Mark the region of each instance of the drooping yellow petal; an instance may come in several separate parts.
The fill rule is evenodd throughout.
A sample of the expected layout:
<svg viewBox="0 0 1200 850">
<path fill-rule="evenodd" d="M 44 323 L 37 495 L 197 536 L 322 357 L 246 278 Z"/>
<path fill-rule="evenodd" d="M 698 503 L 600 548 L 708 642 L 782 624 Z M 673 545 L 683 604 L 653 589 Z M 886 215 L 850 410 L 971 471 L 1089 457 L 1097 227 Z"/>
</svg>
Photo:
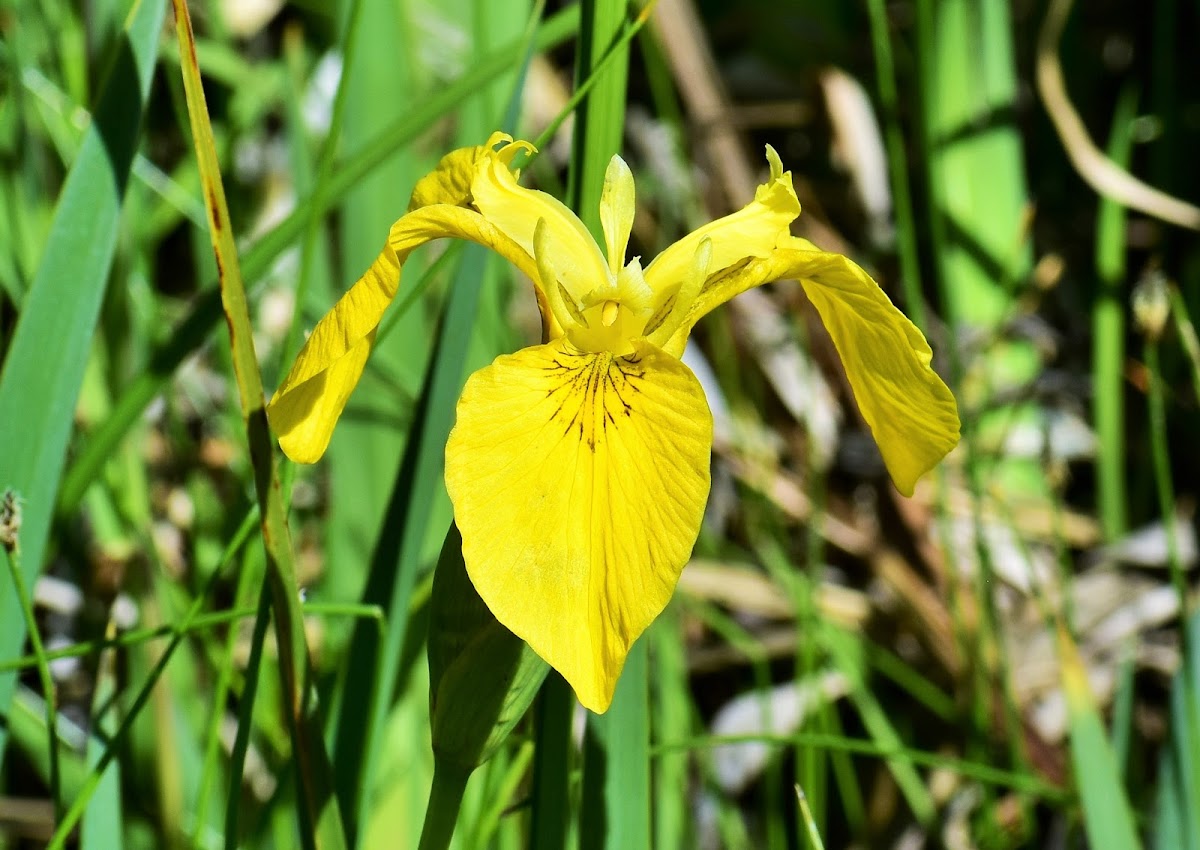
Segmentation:
<svg viewBox="0 0 1200 850">
<path fill-rule="evenodd" d="M 810 301 L 816 308 L 839 353 L 860 410 L 870 428 L 897 489 L 906 496 L 912 496 L 917 480 L 941 461 L 959 443 L 960 427 L 956 401 L 950 390 L 931 367 L 932 351 L 920 330 L 899 311 L 863 269 L 841 255 L 816 252 L 824 255 L 799 257 L 788 274 L 799 278 Z"/>
<path fill-rule="evenodd" d="M 610 277 L 607 263 L 591 234 L 579 219 L 566 205 L 547 193 L 522 187 L 506 164 L 498 158 L 489 158 L 480 163 L 471 187 L 473 203 L 489 221 L 532 256 L 534 252 L 534 235 L 539 221 L 545 220 L 546 242 L 552 252 L 547 258 L 555 273 L 558 281 L 578 302 Z"/>
<path fill-rule="evenodd" d="M 692 326 L 708 311 L 753 286 L 779 279 L 798 279 L 820 316 L 840 356 L 860 410 L 874 436 L 895 485 L 904 495 L 911 495 L 918 478 L 938 463 L 958 443 L 960 426 L 955 398 L 930 365 L 932 352 L 920 331 L 900 312 L 864 270 L 842 255 L 821 251 L 807 241 L 787 236 L 769 257 L 753 260 L 710 278 L 692 306 L 687 320 L 664 347 L 669 353 L 681 354 Z"/>
<path fill-rule="evenodd" d="M 606 243 L 610 271 L 615 277 L 624 266 L 635 210 L 635 187 L 631 170 L 621 157 L 614 154 L 606 170 L 600 203 L 600 219 Z"/>
<path fill-rule="evenodd" d="M 492 248 L 536 280 L 536 267 L 531 257 L 474 210 L 437 203 L 406 214 L 392 226 L 386 246 L 367 271 L 317 324 L 268 407 L 268 417 L 285 454 L 295 462 L 315 463 L 326 450 L 335 425 L 351 393 L 360 378 L 378 326 L 398 287 L 401 266 L 414 249 L 431 240 L 446 237 L 465 239 Z"/>
<path fill-rule="evenodd" d="M 790 224 L 800 214 L 800 206 L 793 189 L 790 172 L 784 172 L 775 150 L 767 147 L 771 171 L 768 182 L 758 187 L 754 200 L 740 210 L 703 226 L 664 250 L 645 271 L 645 279 L 655 292 L 667 292 L 688 276 L 701 241 L 708 239 L 712 242 L 712 254 L 709 268 L 715 273 L 749 258 L 767 257 L 787 232 Z"/>
<path fill-rule="evenodd" d="M 682 363 L 642 340 L 628 357 L 577 351 L 566 339 L 503 356 L 468 379 L 446 449 L 446 482 L 462 537 L 465 563 L 476 589 L 498 619 L 566 677 L 584 706 L 599 713 L 607 709 L 630 645 L 667 604 L 698 533 L 708 492 L 712 421 L 697 378 Z"/>
</svg>

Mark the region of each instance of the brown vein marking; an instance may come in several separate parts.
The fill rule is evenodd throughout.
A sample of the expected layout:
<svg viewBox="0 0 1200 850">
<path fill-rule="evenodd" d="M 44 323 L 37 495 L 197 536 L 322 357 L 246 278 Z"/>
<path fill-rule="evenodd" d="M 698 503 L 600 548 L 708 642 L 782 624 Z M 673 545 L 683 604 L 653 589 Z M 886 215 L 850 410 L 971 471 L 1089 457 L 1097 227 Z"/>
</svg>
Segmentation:
<svg viewBox="0 0 1200 850">
<path fill-rule="evenodd" d="M 633 407 L 629 400 L 633 394 L 642 392 L 636 383 L 644 379 L 645 371 L 640 366 L 641 358 L 637 353 L 622 358 L 605 352 L 593 353 L 559 352 L 552 364 L 542 367 L 559 378 L 547 392 L 547 398 L 561 397 L 551 417 L 563 424 L 563 435 L 567 436 L 578 427 L 579 437 L 594 454 L 598 443 L 606 438 L 609 426 L 617 427 L 620 415 L 632 416 Z"/>
</svg>

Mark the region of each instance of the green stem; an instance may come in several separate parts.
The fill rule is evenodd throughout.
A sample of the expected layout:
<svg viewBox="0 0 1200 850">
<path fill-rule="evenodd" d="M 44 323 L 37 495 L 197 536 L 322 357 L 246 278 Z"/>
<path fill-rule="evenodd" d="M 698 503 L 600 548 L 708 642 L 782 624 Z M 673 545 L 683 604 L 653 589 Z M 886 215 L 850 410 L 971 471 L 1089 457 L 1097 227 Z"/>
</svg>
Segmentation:
<svg viewBox="0 0 1200 850">
<path fill-rule="evenodd" d="M 1126 455 L 1124 421 L 1125 306 L 1121 293 L 1126 275 L 1125 244 L 1125 208 L 1111 198 L 1102 198 L 1097 223 L 1095 262 L 1099 289 L 1092 313 L 1093 347 L 1093 413 L 1098 443 L 1097 466 L 1097 491 L 1100 520 L 1106 539 L 1113 540 L 1125 533 L 1127 523 L 1126 510 L 1127 491 L 1125 471 Z M 1122 91 L 1113 121 L 1108 148 L 1109 157 L 1120 166 L 1128 165 L 1132 143 L 1131 127 L 1137 104 L 1136 90 L 1131 84 Z"/>
<path fill-rule="evenodd" d="M 538 699 L 534 725 L 536 738 L 531 800 L 530 850 L 561 850 L 565 845 L 570 808 L 569 784 L 572 749 L 570 738 L 572 716 L 575 703 L 573 692 L 557 672 L 551 671 L 544 684 Z"/>
<path fill-rule="evenodd" d="M 1172 314 L 1180 340 L 1191 368 L 1194 391 L 1200 398 L 1200 339 L 1190 318 L 1182 295 L 1175 286 L 1171 286 L 1169 295 Z"/>
<path fill-rule="evenodd" d="M 908 315 L 922 331 L 926 331 L 927 323 L 922 292 L 915 223 L 909 180 L 909 170 L 902 131 L 899 120 L 897 87 L 884 0 L 867 0 L 873 47 L 876 59 L 876 79 L 884 115 L 884 135 L 893 195 L 895 200 L 894 209 L 902 283 Z"/>
<path fill-rule="evenodd" d="M 435 755 L 435 766 L 429 801 L 419 845 L 419 850 L 445 850 L 450 846 L 469 773 L 449 767 L 443 763 L 439 762 Z"/>
<path fill-rule="evenodd" d="M 10 573 L 25 620 L 28 634 L 45 700 L 45 708 L 48 736 L 49 777 L 51 797 L 55 819 L 57 820 L 62 797 L 61 792 L 61 777 L 57 736 L 57 709 L 56 692 L 48 661 L 48 657 L 37 626 L 31 598 L 19 562 L 19 550 L 14 540 L 11 547 L 5 545 Z M 7 492 L 5 498 L 16 498 Z"/>
<path fill-rule="evenodd" d="M 1187 584 L 1175 529 L 1176 521 L 1176 509 L 1168 445 L 1165 404 L 1157 338 L 1150 336 L 1145 345 L 1145 361 L 1149 377 L 1148 397 L 1151 451 L 1155 482 L 1162 519 L 1167 537 L 1168 565 L 1172 584 L 1179 598 L 1183 637 L 1184 668 L 1191 669 L 1189 659 L 1193 644 L 1189 639 Z"/>
</svg>

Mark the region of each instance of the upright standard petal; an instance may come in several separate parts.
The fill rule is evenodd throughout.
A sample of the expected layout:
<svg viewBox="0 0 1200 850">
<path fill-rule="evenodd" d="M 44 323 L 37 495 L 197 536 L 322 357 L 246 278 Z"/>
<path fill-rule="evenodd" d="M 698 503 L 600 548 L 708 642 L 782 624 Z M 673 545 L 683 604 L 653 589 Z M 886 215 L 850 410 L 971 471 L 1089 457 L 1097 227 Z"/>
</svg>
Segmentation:
<svg viewBox="0 0 1200 850">
<path fill-rule="evenodd" d="M 471 188 L 474 206 L 493 224 L 532 256 L 534 252 L 534 237 L 539 221 L 544 221 L 545 239 L 552 252 L 548 258 L 558 281 L 577 302 L 597 288 L 611 280 L 607 262 L 587 228 L 567 206 L 547 193 L 522 187 L 506 163 L 497 158 L 481 161 Z"/>
<path fill-rule="evenodd" d="M 600 217 L 606 244 L 610 271 L 615 276 L 623 269 L 636 206 L 634 181 L 631 170 L 621 157 L 614 154 L 606 170 L 600 203 Z"/>
<path fill-rule="evenodd" d="M 325 452 L 335 425 L 363 371 L 379 323 L 397 291 L 402 263 L 415 248 L 437 238 L 456 237 L 488 246 L 515 264 L 522 272 L 536 279 L 536 267 L 531 257 L 475 211 L 437 203 L 406 214 L 393 225 L 383 251 L 364 274 L 317 324 L 268 406 L 268 417 L 285 454 L 295 462 L 315 463 Z"/>
<path fill-rule="evenodd" d="M 771 170 L 769 181 L 758 187 L 754 200 L 740 210 L 701 227 L 664 250 L 645 270 L 645 279 L 654 291 L 667 295 L 686 278 L 702 241 L 710 239 L 712 253 L 709 269 L 715 273 L 748 259 L 766 257 L 772 252 L 781 237 L 787 234 L 790 224 L 801 212 L 792 184 L 790 172 L 784 172 L 776 152 L 768 146 L 768 158 Z"/>
<path fill-rule="evenodd" d="M 700 386 L 686 365 L 643 341 L 628 356 L 579 352 L 566 339 L 503 356 L 468 379 L 446 449 L 446 482 L 463 540 L 464 559 L 473 584 L 499 621 L 520 637 L 569 681 L 584 706 L 596 712 L 606 711 L 630 646 L 667 604 L 698 533 L 708 492 L 712 420 Z"/>
<path fill-rule="evenodd" d="M 710 277 L 692 305 L 686 321 L 663 347 L 668 353 L 681 354 L 692 326 L 706 313 L 748 288 L 777 279 L 798 279 L 817 310 L 838 351 L 861 412 L 871 430 L 898 491 L 911 496 L 918 478 L 938 463 L 958 443 L 960 426 L 955 397 L 930 365 L 932 352 L 922 333 L 894 305 L 865 271 L 843 255 L 821 251 L 805 240 L 786 236 L 768 258 L 753 260 Z"/>
</svg>

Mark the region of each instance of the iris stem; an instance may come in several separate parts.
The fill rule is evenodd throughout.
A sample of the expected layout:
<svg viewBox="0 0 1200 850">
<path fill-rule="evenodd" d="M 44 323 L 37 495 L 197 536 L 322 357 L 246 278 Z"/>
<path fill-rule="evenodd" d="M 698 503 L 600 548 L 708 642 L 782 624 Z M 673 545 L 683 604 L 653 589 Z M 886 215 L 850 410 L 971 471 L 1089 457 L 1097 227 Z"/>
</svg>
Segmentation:
<svg viewBox="0 0 1200 850">
<path fill-rule="evenodd" d="M 419 845 L 419 850 L 446 850 L 450 845 L 469 773 L 446 765 L 435 757 L 435 765 L 429 801 Z"/>
</svg>

